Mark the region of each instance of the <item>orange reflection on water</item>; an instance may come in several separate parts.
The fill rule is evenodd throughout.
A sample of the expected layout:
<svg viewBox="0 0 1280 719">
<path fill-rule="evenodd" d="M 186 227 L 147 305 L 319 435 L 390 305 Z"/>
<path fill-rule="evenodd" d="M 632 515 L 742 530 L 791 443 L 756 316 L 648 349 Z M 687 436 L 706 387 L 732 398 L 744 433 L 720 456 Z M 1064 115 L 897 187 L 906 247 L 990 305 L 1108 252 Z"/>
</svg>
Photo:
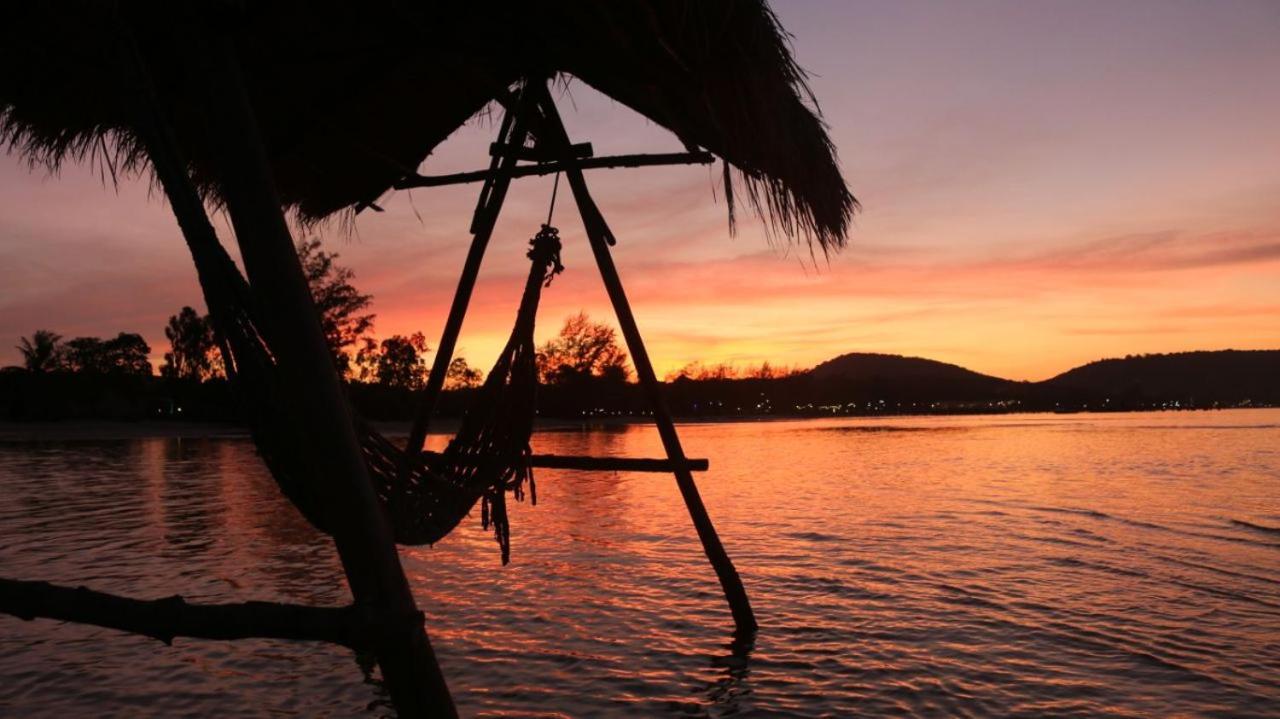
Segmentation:
<svg viewBox="0 0 1280 719">
<path fill-rule="evenodd" d="M 1280 697 L 1274 669 L 1280 662 L 1280 505 L 1274 482 L 1280 474 L 1280 410 L 1165 414 L 852 419 L 682 426 L 687 452 L 711 459 L 711 471 L 697 475 L 704 499 L 746 583 L 763 628 L 753 640 L 733 641 L 728 613 L 670 476 L 540 471 L 538 505 L 514 504 L 512 563 L 503 568 L 493 539 L 473 517 L 436 547 L 405 548 L 402 555 L 459 705 L 467 714 L 596 716 L 612 714 L 975 715 L 1267 715 Z M 210 600 L 259 598 L 337 604 L 349 600 L 331 546 L 282 499 L 246 441 L 150 439 L 109 443 L 0 444 L 0 482 L 7 500 L 0 518 L 0 574 L 75 583 L 141 596 L 182 593 Z M 38 706 L 66 714 L 83 713 L 102 703 L 146 705 L 161 713 L 360 713 L 380 696 L 346 651 L 259 642 L 224 644 L 180 641 L 172 650 L 87 629 L 0 619 L 10 640 L 0 649 L 0 706 Z M 648 427 L 535 434 L 537 452 L 660 457 L 661 445 Z"/>
</svg>

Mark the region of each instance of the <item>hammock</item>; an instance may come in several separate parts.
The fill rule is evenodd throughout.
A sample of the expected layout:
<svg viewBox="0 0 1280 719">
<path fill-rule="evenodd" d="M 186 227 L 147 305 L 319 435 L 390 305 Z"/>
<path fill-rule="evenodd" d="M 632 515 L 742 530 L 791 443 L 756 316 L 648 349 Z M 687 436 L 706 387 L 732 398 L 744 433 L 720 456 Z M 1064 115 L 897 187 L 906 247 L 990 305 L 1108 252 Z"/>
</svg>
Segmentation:
<svg viewBox="0 0 1280 719">
<path fill-rule="evenodd" d="M 509 525 L 505 497 L 508 491 L 523 500 L 527 483 L 532 502 L 537 503 L 528 447 L 535 411 L 537 373 L 533 334 L 541 290 L 561 271 L 559 231 L 545 224 L 529 244 L 531 266 L 512 334 L 463 420 L 459 431 L 440 455 L 402 449 L 357 417 L 357 430 L 371 478 L 391 524 L 397 543 L 407 545 L 431 544 L 445 537 L 481 501 L 483 527 L 493 529 L 505 565 L 509 560 Z M 283 492 L 315 527 L 333 534 L 309 477 L 312 473 L 309 440 L 302 432 L 281 392 L 279 370 L 271 351 L 271 329 L 255 309 L 249 285 L 222 246 L 215 241 L 192 244 L 193 256 L 230 379 L 238 389 L 253 438 L 271 474 Z"/>
</svg>

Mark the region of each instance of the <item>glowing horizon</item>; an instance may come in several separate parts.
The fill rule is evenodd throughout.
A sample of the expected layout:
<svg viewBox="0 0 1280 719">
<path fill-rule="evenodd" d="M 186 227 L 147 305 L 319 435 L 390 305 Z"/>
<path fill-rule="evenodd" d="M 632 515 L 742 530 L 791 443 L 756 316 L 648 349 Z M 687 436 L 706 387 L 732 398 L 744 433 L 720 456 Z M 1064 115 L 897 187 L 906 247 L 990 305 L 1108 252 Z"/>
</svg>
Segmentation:
<svg viewBox="0 0 1280 719">
<path fill-rule="evenodd" d="M 846 352 L 881 352 L 930 358 L 1009 379 L 1044 379 L 1090 360 L 1147 352 L 1280 348 L 1280 101 L 1279 8 L 1267 2 L 1216 4 L 1129 3 L 1121 7 L 991 3 L 965 7 L 830 2 L 776 4 L 831 127 L 850 186 L 865 206 L 846 251 L 813 261 L 806 248 L 770 249 L 762 228 L 742 211 L 738 237 L 729 238 L 717 166 L 592 172 L 587 179 L 618 237 L 617 262 L 660 375 L 694 361 L 809 366 Z M 17 338 L 46 327 L 69 336 L 140 332 L 161 357 L 164 322 L 184 305 L 202 306 L 194 272 L 168 209 L 137 180 L 111 191 L 86 168 L 68 167 L 51 179 L 12 158 L 0 161 L 0 365 L 17 363 Z M 335 227 L 322 232 L 326 247 L 357 272 L 356 285 L 374 296 L 378 336 L 421 331 L 435 345 L 469 238 L 466 232 L 478 185 L 388 194 L 385 213 L 362 212 L 349 239 Z M 484 370 L 507 337 L 525 272 L 524 245 L 545 215 L 551 177 L 518 181 L 499 224 L 460 343 L 460 354 Z M 574 140 L 593 142 L 598 154 L 680 149 L 669 134 L 577 82 L 560 102 Z M 565 316 L 582 309 L 601 321 L 613 320 L 571 204 L 563 195 L 556 213 L 569 270 L 544 293 L 538 340 L 554 334 Z M 482 167 L 494 127 L 474 123 L 459 131 L 423 167 L 430 174 Z M 217 221 L 225 243 L 235 244 L 224 221 Z"/>
</svg>

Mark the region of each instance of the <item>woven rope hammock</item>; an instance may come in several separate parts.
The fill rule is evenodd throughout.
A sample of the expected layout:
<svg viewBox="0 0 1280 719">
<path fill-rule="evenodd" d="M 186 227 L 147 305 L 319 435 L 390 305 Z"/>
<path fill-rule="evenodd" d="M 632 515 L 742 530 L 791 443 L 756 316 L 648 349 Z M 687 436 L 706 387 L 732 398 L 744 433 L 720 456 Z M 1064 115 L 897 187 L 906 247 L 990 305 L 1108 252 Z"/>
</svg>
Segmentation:
<svg viewBox="0 0 1280 719">
<path fill-rule="evenodd" d="M 529 444 L 535 411 L 537 372 L 533 335 L 540 293 L 563 268 L 561 263 L 558 230 L 545 224 L 530 242 L 531 267 L 511 335 L 463 420 L 460 429 L 442 454 L 405 451 L 364 422 L 356 421 L 361 443 L 376 491 L 389 518 L 398 544 L 415 545 L 435 543 L 455 528 L 479 500 L 482 504 L 482 524 L 493 529 L 505 564 L 509 559 L 510 532 L 506 504 L 507 491 L 523 500 L 526 487 L 536 503 Z M 271 331 L 254 307 L 248 284 L 220 243 L 192 252 L 231 379 L 239 387 L 253 438 L 276 483 L 315 527 L 333 533 L 306 479 L 309 474 L 307 442 L 280 396 L 278 371 L 271 350 Z"/>
</svg>

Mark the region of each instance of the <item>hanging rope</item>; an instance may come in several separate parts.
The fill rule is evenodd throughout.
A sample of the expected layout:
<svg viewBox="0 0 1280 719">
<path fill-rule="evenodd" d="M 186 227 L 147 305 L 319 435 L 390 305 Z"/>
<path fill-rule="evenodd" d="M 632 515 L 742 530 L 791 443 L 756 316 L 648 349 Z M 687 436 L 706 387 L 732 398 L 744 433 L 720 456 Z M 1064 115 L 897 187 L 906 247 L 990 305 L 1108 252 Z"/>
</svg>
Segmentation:
<svg viewBox="0 0 1280 719">
<path fill-rule="evenodd" d="M 554 180 L 547 220 L 543 227 L 551 226 L 558 189 L 558 185 L 561 173 L 557 172 Z"/>
</svg>

